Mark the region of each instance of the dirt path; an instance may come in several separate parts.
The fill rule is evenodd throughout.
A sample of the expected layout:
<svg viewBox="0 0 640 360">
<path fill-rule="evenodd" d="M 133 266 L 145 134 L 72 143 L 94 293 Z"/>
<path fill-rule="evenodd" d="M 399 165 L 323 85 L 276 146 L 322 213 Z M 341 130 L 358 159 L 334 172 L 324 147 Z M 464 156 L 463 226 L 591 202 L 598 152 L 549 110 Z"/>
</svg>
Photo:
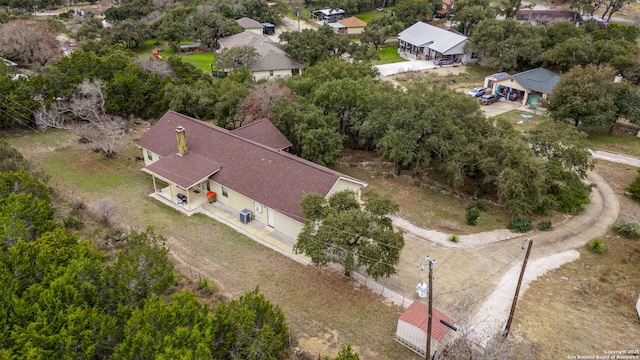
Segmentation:
<svg viewBox="0 0 640 360">
<path fill-rule="evenodd" d="M 501 329 L 507 316 L 515 288 L 518 273 L 524 257 L 523 242 L 527 239 L 532 239 L 534 243 L 524 287 L 519 294 L 523 295 L 527 284 L 546 272 L 578 257 L 576 250 L 592 238 L 605 233 L 617 217 L 620 207 L 615 193 L 599 174 L 591 172 L 588 179 L 596 186 L 593 190 L 591 202 L 584 212 L 565 221 L 547 232 L 537 231 L 525 234 L 515 234 L 502 230 L 465 236 L 459 243 L 453 244 L 448 239 L 450 235 L 409 226 L 399 221 L 394 222 L 404 228 L 406 243 L 397 275 L 379 282 L 394 291 L 411 299 L 416 299 L 415 287 L 421 275 L 417 267 L 418 262 L 424 262 L 424 256 L 429 255 L 438 261 L 434 268 L 434 306 L 453 316 L 456 323 L 470 330 L 472 337 L 481 343 Z"/>
</svg>

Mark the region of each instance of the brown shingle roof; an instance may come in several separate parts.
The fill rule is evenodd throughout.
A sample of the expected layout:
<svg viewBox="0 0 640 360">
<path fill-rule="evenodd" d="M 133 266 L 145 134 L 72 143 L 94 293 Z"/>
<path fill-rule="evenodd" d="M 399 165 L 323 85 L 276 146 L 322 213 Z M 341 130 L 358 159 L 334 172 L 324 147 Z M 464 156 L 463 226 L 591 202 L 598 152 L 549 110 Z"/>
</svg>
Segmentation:
<svg viewBox="0 0 640 360">
<path fill-rule="evenodd" d="M 160 155 L 162 159 L 147 167 L 146 171 L 150 172 L 158 167 L 171 170 L 179 167 L 181 172 L 171 171 L 162 177 L 177 184 L 184 177 L 191 179 L 197 178 L 202 171 L 198 162 L 190 160 L 196 158 L 196 154 L 211 162 L 204 167 L 211 169 L 213 164 L 219 164 L 220 170 L 209 178 L 226 187 L 280 212 L 294 219 L 302 222 L 304 218 L 299 203 L 306 194 L 315 193 L 326 196 L 340 178 L 366 186 L 364 182 L 355 179 L 284 152 L 279 151 L 239 136 L 229 131 L 211 124 L 188 117 L 169 110 L 138 142 L 138 146 Z M 175 128 L 182 125 L 185 129 L 189 153 L 184 157 L 172 156 L 177 150 Z M 160 165 L 165 161 L 170 165 Z"/>
<path fill-rule="evenodd" d="M 163 157 L 162 161 L 158 161 L 146 167 L 145 170 L 166 179 L 171 179 L 177 185 L 185 189 L 187 189 L 201 182 L 216 172 L 220 170 L 221 165 L 200 155 L 189 152 L 181 156 L 174 152 L 167 156 Z"/>
<path fill-rule="evenodd" d="M 346 26 L 347 28 L 351 28 L 364 27 L 368 24 L 362 20 L 352 16 L 353 17 L 346 18 L 338 21 L 338 24 L 339 23 Z"/>
<path fill-rule="evenodd" d="M 232 133 L 246 139 L 254 141 L 258 143 L 272 148 L 277 150 L 281 150 L 291 146 L 291 142 L 283 135 L 269 119 L 262 119 L 246 125 L 232 131 Z"/>
<path fill-rule="evenodd" d="M 417 327 L 425 332 L 427 331 L 428 313 L 428 305 L 415 300 L 400 316 L 399 319 Z M 451 324 L 454 322 L 447 316 L 435 308 L 433 308 L 432 331 L 432 338 L 439 342 L 442 340 L 449 330 L 449 328 L 440 322 L 441 319 Z"/>
</svg>

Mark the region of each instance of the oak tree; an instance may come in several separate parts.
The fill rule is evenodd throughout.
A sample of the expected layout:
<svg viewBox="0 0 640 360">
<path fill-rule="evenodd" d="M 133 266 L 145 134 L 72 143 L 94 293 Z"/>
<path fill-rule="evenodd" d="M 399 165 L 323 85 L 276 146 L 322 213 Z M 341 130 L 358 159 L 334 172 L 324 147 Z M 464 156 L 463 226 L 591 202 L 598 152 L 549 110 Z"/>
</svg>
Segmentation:
<svg viewBox="0 0 640 360">
<path fill-rule="evenodd" d="M 360 267 L 364 268 L 365 274 L 375 279 L 391 276 L 396 273 L 396 267 L 400 259 L 400 253 L 404 245 L 404 237 L 402 232 L 394 230 L 390 215 L 398 211 L 398 206 L 388 197 L 370 193 L 362 207 L 353 193 L 348 189 L 331 195 L 328 199 L 316 194 L 309 194 L 300 203 L 306 219 L 303 229 L 297 239 L 294 251 L 309 256 L 314 264 L 321 265 L 334 263 L 342 265 L 347 276 Z"/>
</svg>

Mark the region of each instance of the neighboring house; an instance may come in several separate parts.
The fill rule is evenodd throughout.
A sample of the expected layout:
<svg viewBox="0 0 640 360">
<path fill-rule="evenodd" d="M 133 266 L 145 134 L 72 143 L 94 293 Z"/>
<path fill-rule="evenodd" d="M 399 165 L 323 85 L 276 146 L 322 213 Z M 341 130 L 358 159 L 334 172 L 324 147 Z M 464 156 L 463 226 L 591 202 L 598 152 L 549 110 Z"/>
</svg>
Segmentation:
<svg viewBox="0 0 640 360">
<path fill-rule="evenodd" d="M 425 359 L 428 318 L 429 313 L 428 309 L 428 305 L 415 300 L 399 317 L 395 339 L 406 347 L 415 352 Z M 433 308 L 432 328 L 431 337 L 431 346 L 432 352 L 437 348 L 437 344 L 441 342 L 450 329 L 439 321 L 443 320 L 452 325 L 453 321 L 437 309 Z"/>
<path fill-rule="evenodd" d="M 492 74 L 485 77 L 484 84 L 484 88 L 491 89 L 493 88 L 493 84 L 499 81 L 510 78 L 512 76 L 511 75 L 505 72 L 499 72 L 501 73 Z"/>
<path fill-rule="evenodd" d="M 453 0 L 442 0 L 442 9 L 436 11 L 436 18 L 447 18 L 447 19 L 452 15 L 454 6 L 453 4 Z"/>
<path fill-rule="evenodd" d="M 263 33 L 263 25 L 259 22 L 250 18 L 246 17 L 243 17 L 235 21 L 246 31 L 254 33 L 261 34 Z"/>
<path fill-rule="evenodd" d="M 469 41 L 467 37 L 458 33 L 430 25 L 423 22 L 418 22 L 398 34 L 399 45 L 398 52 L 401 57 L 411 60 L 421 60 L 450 59 L 457 63 L 461 63 L 465 64 L 477 62 L 477 57 L 469 50 L 465 50 L 465 46 Z"/>
<path fill-rule="evenodd" d="M 246 31 L 244 32 L 219 39 L 220 50 L 238 47 L 246 46 L 254 48 L 258 52 L 259 57 L 251 63 L 250 69 L 254 80 L 267 79 L 272 79 L 299 75 L 303 65 L 286 54 L 279 44 L 271 40 L 264 35 Z"/>
<path fill-rule="evenodd" d="M 543 68 L 537 68 L 519 73 L 500 80 L 492 81 L 490 86 L 492 93 L 498 94 L 502 98 L 513 101 L 521 101 L 522 105 L 536 105 L 547 100 L 549 95 L 553 94 L 553 89 L 560 79 L 559 75 Z M 490 80 L 485 79 L 485 84 Z"/>
<path fill-rule="evenodd" d="M 332 30 L 336 33 L 340 35 L 346 36 L 347 34 L 347 27 L 339 22 L 335 22 L 333 23 L 327 23 L 326 25 L 332 28 Z"/>
<path fill-rule="evenodd" d="M 295 238 L 303 227 L 304 217 L 299 203 L 308 194 L 315 193 L 325 197 L 346 189 L 354 191 L 360 200 L 361 189 L 368 184 L 280 150 L 290 144 L 270 121 L 266 120 L 231 131 L 169 110 L 136 144 L 142 149 L 145 165 L 143 171 L 152 175 L 155 195 L 185 207 L 189 211 L 197 211 L 200 207 L 215 206 L 208 203 L 211 195 L 222 205 L 244 214 L 249 213 L 253 219 L 287 235 Z"/>
<path fill-rule="evenodd" d="M 338 21 L 338 23 L 346 27 L 346 35 L 355 37 L 360 35 L 363 31 L 367 24 L 367 23 L 362 20 L 355 17 L 350 17 Z"/>
<path fill-rule="evenodd" d="M 332 23 L 341 20 L 346 17 L 346 12 L 342 9 L 334 9 L 327 7 L 310 12 L 312 16 L 318 19 L 318 21 L 322 21 L 326 23 Z"/>
<path fill-rule="evenodd" d="M 579 12 L 563 8 L 555 8 L 557 9 L 540 10 L 524 9 L 516 11 L 515 17 L 519 22 L 532 24 L 533 25 L 551 25 L 563 21 L 570 22 L 577 25 L 582 24 L 583 19 Z"/>
</svg>

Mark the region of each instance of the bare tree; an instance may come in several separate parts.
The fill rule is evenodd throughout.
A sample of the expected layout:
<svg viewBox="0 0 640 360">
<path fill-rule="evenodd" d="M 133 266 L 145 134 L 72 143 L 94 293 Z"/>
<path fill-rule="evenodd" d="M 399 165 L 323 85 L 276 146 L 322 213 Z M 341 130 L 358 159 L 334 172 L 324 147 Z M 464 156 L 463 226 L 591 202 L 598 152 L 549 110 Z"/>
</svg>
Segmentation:
<svg viewBox="0 0 640 360">
<path fill-rule="evenodd" d="M 47 107 L 41 99 L 41 109 L 36 117 L 37 124 L 45 128 L 50 127 L 68 130 L 94 146 L 95 149 L 104 153 L 106 157 L 111 157 L 116 154 L 121 144 L 122 139 L 125 133 L 125 127 L 124 120 L 120 117 L 107 114 L 105 110 L 105 101 L 106 97 L 102 81 L 95 79 L 91 81 L 86 79 L 77 87 L 75 95 L 69 101 L 57 100 Z"/>
<path fill-rule="evenodd" d="M 118 213 L 118 209 L 116 204 L 110 197 L 106 197 L 97 201 L 91 206 L 91 210 L 93 214 L 97 217 L 100 222 L 105 225 L 111 225 Z"/>
<path fill-rule="evenodd" d="M 168 76 L 175 79 L 177 78 L 170 66 L 168 62 L 161 59 L 151 59 L 147 60 L 139 59 L 135 61 L 143 70 L 149 73 L 158 73 L 159 77 L 163 79 Z"/>
<path fill-rule="evenodd" d="M 239 103 L 236 115 L 235 128 L 265 118 L 270 118 L 272 114 L 270 112 L 271 108 L 275 101 L 283 97 L 291 99 L 292 95 L 291 90 L 287 87 L 277 82 L 268 82 L 253 87 L 248 95 Z"/>
<path fill-rule="evenodd" d="M 14 20 L 0 26 L 0 55 L 7 58 L 28 63 L 36 63 L 42 66 L 50 62 L 57 60 L 62 54 L 60 45 L 56 38 L 56 31 L 53 25 L 40 21 Z"/>
<path fill-rule="evenodd" d="M 68 128 L 78 136 L 87 140 L 95 146 L 95 148 L 103 152 L 106 157 L 111 157 L 116 154 L 125 133 L 124 121 L 121 117 L 106 114 L 105 107 L 105 101 L 106 97 L 103 84 L 100 80 L 96 79 L 92 81 L 85 79 L 82 83 L 78 85 L 77 91 L 69 105 L 69 110 L 73 113 L 75 117 L 85 121 L 76 123 Z"/>
</svg>

